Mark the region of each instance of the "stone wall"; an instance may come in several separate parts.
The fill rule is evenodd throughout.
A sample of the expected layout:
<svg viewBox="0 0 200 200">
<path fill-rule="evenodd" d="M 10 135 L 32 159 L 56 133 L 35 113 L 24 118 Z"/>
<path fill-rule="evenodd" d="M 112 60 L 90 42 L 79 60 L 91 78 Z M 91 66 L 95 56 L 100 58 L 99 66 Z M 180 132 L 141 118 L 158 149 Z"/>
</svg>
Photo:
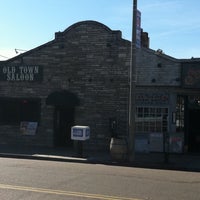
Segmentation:
<svg viewBox="0 0 200 200">
<path fill-rule="evenodd" d="M 36 97 L 41 99 L 41 119 L 36 136 L 26 138 L 22 137 L 19 132 L 19 126 L 0 126 L 0 135 L 5 139 L 1 139 L 10 143 L 9 135 L 14 135 L 12 143 L 19 143 L 19 141 L 29 144 L 52 145 L 53 135 L 53 113 L 54 107 L 45 105 L 45 100 L 50 93 L 62 89 L 70 91 L 77 95 L 80 100 L 80 106 L 76 107 L 75 123 L 81 125 L 88 125 L 91 129 L 91 139 L 88 145 L 107 147 L 110 139 L 109 122 L 109 118 L 113 117 L 117 117 L 117 133 L 120 135 L 127 135 L 127 128 L 128 88 L 128 74 L 130 59 L 130 42 L 122 39 L 120 31 L 113 31 L 104 25 L 100 23 L 92 21 L 85 21 L 73 25 L 63 32 L 59 32 L 54 35 L 56 39 L 0 64 L 3 65 L 35 65 L 43 67 L 43 80 L 39 82 L 23 81 L 0 81 L 1 88 L 0 93 L 1 97 Z M 16 140 L 16 134 L 19 139 Z"/>
<path fill-rule="evenodd" d="M 19 125 L 0 125 L 0 142 L 3 143 L 53 146 L 54 130 L 54 106 L 50 105 L 46 105 L 46 99 L 48 95 L 55 91 L 64 90 L 74 93 L 80 101 L 80 105 L 75 108 L 75 125 L 86 125 L 91 127 L 91 139 L 85 143 L 85 148 L 100 149 L 108 149 L 111 136 L 109 124 L 110 118 L 116 118 L 117 122 L 117 127 L 116 131 L 118 136 L 127 136 L 128 132 L 128 107 L 129 89 L 130 49 L 131 45 L 130 41 L 124 40 L 120 31 L 113 31 L 103 24 L 93 21 L 82 21 L 71 26 L 64 31 L 55 33 L 55 39 L 49 42 L 9 60 L 0 63 L 1 71 L 3 66 L 39 66 L 42 70 L 42 80 L 34 81 L 26 81 L 18 80 L 12 81 L 0 80 L 0 97 L 21 98 L 37 98 L 41 99 L 41 117 L 36 135 L 34 136 L 21 136 L 19 129 Z M 181 65 L 178 60 L 168 56 L 159 51 L 154 51 L 148 48 L 142 48 L 137 50 L 137 81 L 136 86 L 138 92 L 149 93 L 164 93 L 169 94 L 175 98 L 174 94 L 181 85 Z M 171 113 L 175 108 L 175 101 L 170 101 Z"/>
<path fill-rule="evenodd" d="M 181 65 L 180 61 L 174 58 L 168 56 L 158 50 L 159 51 L 154 51 L 150 49 L 143 48 L 143 49 L 138 50 L 137 57 L 138 62 L 137 63 L 137 85 L 140 86 L 154 86 L 152 87 L 161 86 L 174 87 L 181 86 Z"/>
</svg>

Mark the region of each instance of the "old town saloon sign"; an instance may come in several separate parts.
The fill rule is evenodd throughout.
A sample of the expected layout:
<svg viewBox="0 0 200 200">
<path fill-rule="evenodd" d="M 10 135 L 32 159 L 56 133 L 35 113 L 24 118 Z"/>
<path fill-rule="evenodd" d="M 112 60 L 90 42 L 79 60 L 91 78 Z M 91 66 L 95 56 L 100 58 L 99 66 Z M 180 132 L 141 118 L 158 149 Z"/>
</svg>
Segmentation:
<svg viewBox="0 0 200 200">
<path fill-rule="evenodd" d="M 12 65 L 1 65 L 0 68 L 0 81 L 27 81 L 31 82 L 38 81 L 42 81 L 43 77 L 43 69 L 41 66 L 35 65 L 20 65 L 16 66 Z"/>
</svg>

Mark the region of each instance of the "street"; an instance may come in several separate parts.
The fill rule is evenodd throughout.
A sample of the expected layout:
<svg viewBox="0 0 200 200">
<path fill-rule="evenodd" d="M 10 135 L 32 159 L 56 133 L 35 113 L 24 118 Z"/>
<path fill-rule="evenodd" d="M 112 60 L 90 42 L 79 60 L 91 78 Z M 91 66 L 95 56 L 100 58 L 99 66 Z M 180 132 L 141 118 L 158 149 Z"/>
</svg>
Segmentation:
<svg viewBox="0 0 200 200">
<path fill-rule="evenodd" d="M 153 199 L 172 200 L 178 199 L 185 200 L 200 200 L 200 173 L 178 171 L 160 170 L 113 166 L 109 165 L 91 164 L 83 164 L 68 162 L 45 161 L 20 159 L 0 158 L 1 173 L 0 180 L 0 192 L 1 200 L 36 200 L 40 199 L 47 200 L 62 200 L 66 199 L 71 200 L 75 200 L 85 199 L 89 200 L 93 199 L 112 200 L 149 200 Z"/>
</svg>

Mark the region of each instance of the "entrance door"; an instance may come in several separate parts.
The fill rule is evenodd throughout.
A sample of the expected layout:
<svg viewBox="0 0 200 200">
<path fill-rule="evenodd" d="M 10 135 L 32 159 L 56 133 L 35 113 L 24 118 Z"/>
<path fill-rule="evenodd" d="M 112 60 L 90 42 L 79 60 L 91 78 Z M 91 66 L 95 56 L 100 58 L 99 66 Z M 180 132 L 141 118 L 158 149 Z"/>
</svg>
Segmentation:
<svg viewBox="0 0 200 200">
<path fill-rule="evenodd" d="M 189 131 L 188 136 L 189 136 L 188 140 L 189 146 L 189 151 L 192 152 L 200 152 L 200 109 L 190 109 L 189 112 Z"/>
<path fill-rule="evenodd" d="M 70 147 L 74 144 L 73 143 L 71 139 L 71 128 L 74 124 L 74 108 L 56 107 L 55 106 L 54 121 L 54 142 L 55 146 L 59 147 L 63 146 Z"/>
</svg>

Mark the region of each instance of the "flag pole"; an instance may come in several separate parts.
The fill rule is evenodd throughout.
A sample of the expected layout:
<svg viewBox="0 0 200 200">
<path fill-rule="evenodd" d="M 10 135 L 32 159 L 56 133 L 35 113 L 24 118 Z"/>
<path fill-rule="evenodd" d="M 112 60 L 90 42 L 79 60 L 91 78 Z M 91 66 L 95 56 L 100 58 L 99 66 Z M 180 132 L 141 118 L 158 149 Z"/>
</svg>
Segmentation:
<svg viewBox="0 0 200 200">
<path fill-rule="evenodd" d="M 129 157 L 129 161 L 132 162 L 135 160 L 135 106 L 136 108 L 135 101 L 135 97 L 136 79 L 136 37 L 137 13 L 137 0 L 133 0 L 133 9 L 132 28 L 132 33 L 131 52 L 130 71 L 130 79 L 129 98 L 129 139 L 128 143 Z"/>
</svg>

